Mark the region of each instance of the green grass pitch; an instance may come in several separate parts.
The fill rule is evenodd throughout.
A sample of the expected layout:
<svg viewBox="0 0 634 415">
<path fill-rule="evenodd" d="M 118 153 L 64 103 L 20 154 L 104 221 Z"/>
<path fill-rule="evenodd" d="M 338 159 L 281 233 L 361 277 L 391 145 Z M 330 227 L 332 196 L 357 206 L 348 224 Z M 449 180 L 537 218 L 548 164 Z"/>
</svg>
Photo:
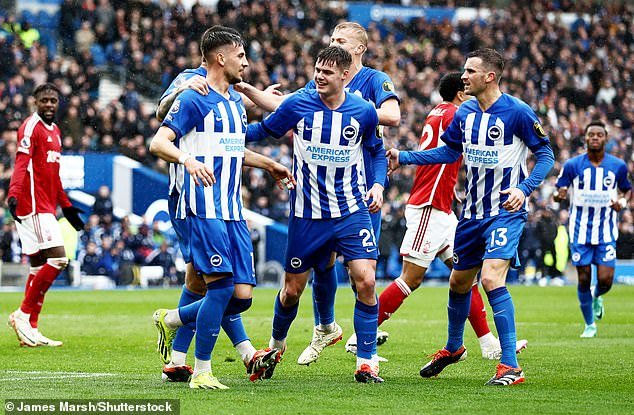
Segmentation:
<svg viewBox="0 0 634 415">
<path fill-rule="evenodd" d="M 389 359 L 380 369 L 386 383 L 378 385 L 357 384 L 353 381 L 354 357 L 344 351 L 343 341 L 326 349 L 319 361 L 309 367 L 298 366 L 295 361 L 310 339 L 312 327 L 312 310 L 309 290 L 305 293 L 297 319 L 291 328 L 286 354 L 273 379 L 253 384 L 247 380 L 244 367 L 225 336 L 220 337 L 213 355 L 214 374 L 231 389 L 224 391 L 189 390 L 186 384 L 167 384 L 160 381 L 161 364 L 155 350 L 156 332 L 150 319 L 154 308 L 175 306 L 179 290 L 117 291 L 84 292 L 56 290 L 49 293 L 40 325 L 46 335 L 66 341 L 62 348 L 20 348 L 12 330 L 6 327 L 1 331 L 0 398 L 58 398 L 127 399 L 140 398 L 181 399 L 181 414 L 377 414 L 440 413 L 481 414 L 502 413 L 527 414 L 575 413 L 580 414 L 630 414 L 634 412 L 634 287 L 616 286 L 605 297 L 606 312 L 596 339 L 579 339 L 583 326 L 574 287 L 548 288 L 515 286 L 510 289 L 514 299 L 519 337 L 529 339 L 529 347 L 519 358 L 527 376 L 525 384 L 502 388 L 485 387 L 484 383 L 494 374 L 495 362 L 482 360 L 474 333 L 467 324 L 465 343 L 470 355 L 466 361 L 449 367 L 437 378 L 423 380 L 418 373 L 427 356 L 443 345 L 446 337 L 446 309 L 447 287 L 424 287 L 415 292 L 382 328 L 390 333 L 390 340 L 379 348 L 379 354 Z M 256 289 L 253 307 L 244 316 L 245 324 L 256 348 L 268 343 L 275 289 Z M 353 299 L 350 289 L 340 288 L 337 298 L 336 316 L 344 331 L 344 341 L 351 334 Z M 21 293 L 0 293 L 0 315 L 4 321 L 21 299 Z"/>
</svg>

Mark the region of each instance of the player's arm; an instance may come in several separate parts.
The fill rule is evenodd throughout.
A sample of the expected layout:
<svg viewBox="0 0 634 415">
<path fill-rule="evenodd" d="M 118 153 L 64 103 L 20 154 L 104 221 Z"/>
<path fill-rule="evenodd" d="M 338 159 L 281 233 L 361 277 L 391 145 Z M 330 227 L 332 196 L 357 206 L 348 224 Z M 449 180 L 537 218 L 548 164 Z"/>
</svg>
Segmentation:
<svg viewBox="0 0 634 415">
<path fill-rule="evenodd" d="M 283 190 L 289 190 L 295 187 L 296 182 L 290 170 L 283 165 L 267 157 L 245 148 L 244 159 L 244 165 L 251 167 L 260 168 L 267 171 L 276 181 L 279 188 Z"/>
<path fill-rule="evenodd" d="M 191 155 L 181 150 L 173 144 L 177 134 L 170 128 L 166 126 L 161 126 L 153 138 L 150 143 L 149 149 L 152 154 L 170 163 L 176 163 L 184 165 L 188 172 L 192 177 L 196 185 L 211 186 L 216 181 L 212 170 L 203 163 L 197 160 Z"/>
<path fill-rule="evenodd" d="M 574 171 L 574 167 L 571 161 L 565 162 L 557 179 L 556 184 L 556 190 L 553 196 L 554 202 L 559 202 L 564 201 L 567 197 L 568 193 L 568 189 L 576 175 Z"/>
<path fill-rule="evenodd" d="M 401 114 L 398 100 L 395 98 L 390 98 L 385 101 L 377 108 L 377 112 L 380 125 L 396 127 L 400 125 Z"/>
<path fill-rule="evenodd" d="M 162 122 L 170 109 L 175 99 L 186 89 L 191 89 L 202 95 L 207 95 L 209 92 L 209 88 L 205 78 L 200 75 L 194 75 L 177 88 L 171 93 L 160 101 L 156 113 L 156 118 Z"/>
<path fill-rule="evenodd" d="M 619 169 L 616 174 L 617 178 L 617 186 L 619 190 L 622 194 L 622 197 L 614 199 L 611 204 L 612 209 L 618 212 L 627 206 L 631 199 L 632 193 L 632 186 L 628 179 L 628 174 L 627 167 L 624 163 L 620 165 Z"/>
<path fill-rule="evenodd" d="M 375 213 L 379 211 L 383 204 L 383 193 L 387 175 L 387 160 L 384 155 L 385 151 L 383 141 L 376 136 L 378 121 L 378 115 L 376 110 L 372 109 L 370 113 L 371 120 L 363 133 L 363 145 L 368 151 L 375 174 L 375 179 L 370 188 L 363 199 L 367 202 L 371 200 L 368 206 L 369 213 Z"/>
<path fill-rule="evenodd" d="M 519 136 L 532 151 L 536 159 L 535 165 L 529 176 L 519 183 L 517 187 L 507 189 L 500 191 L 500 194 L 508 194 L 508 199 L 503 203 L 502 207 L 510 212 L 517 212 L 524 204 L 525 198 L 529 196 L 543 181 L 554 165 L 554 155 L 547 136 L 535 114 L 527 105 L 526 109 L 519 114 L 520 129 Z"/>
<path fill-rule="evenodd" d="M 255 142 L 260 141 L 268 137 L 272 137 L 277 139 L 282 137 L 299 122 L 298 116 L 293 107 L 295 102 L 303 97 L 302 92 L 298 92 L 288 96 L 282 103 L 279 108 L 267 116 L 262 122 L 249 124 L 246 133 L 246 142 Z"/>
<path fill-rule="evenodd" d="M 11 215 L 16 222 L 21 222 L 17 215 L 17 208 L 18 198 L 22 191 L 22 187 L 27 170 L 27 168 L 31 160 L 31 150 L 32 146 L 31 137 L 23 137 L 24 133 L 22 129 L 18 133 L 18 145 L 13 173 L 11 177 L 8 194 L 7 195 L 7 204 Z"/>
<path fill-rule="evenodd" d="M 254 105 L 268 112 L 274 112 L 289 95 L 282 95 L 280 91 L 277 90 L 280 84 L 274 84 L 268 87 L 264 90 L 260 90 L 254 86 L 245 82 L 241 82 L 233 86 L 235 90 L 243 95 L 243 98 L 245 102 L 245 107 L 249 108 L 253 108 Z M 246 97 L 248 101 L 244 99 Z"/>
</svg>

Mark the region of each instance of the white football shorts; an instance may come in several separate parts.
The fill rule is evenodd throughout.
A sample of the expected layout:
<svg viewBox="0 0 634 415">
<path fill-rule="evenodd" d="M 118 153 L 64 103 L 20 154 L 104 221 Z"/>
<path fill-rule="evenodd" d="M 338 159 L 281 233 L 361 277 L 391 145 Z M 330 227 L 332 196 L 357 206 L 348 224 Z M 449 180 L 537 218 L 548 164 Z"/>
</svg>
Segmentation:
<svg viewBox="0 0 634 415">
<path fill-rule="evenodd" d="M 41 250 L 64 245 L 60 226 L 55 216 L 50 213 L 40 213 L 21 219 L 21 223 L 16 223 L 18 234 L 20 238 L 23 253 L 27 255 L 32 255 Z"/>
</svg>

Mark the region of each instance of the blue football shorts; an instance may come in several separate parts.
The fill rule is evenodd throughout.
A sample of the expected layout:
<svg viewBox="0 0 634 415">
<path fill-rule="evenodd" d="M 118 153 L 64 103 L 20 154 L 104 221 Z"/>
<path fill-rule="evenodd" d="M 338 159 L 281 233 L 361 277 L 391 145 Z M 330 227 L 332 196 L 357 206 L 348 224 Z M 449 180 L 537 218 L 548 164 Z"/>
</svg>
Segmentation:
<svg viewBox="0 0 634 415">
<path fill-rule="evenodd" d="M 572 243 L 570 244 L 571 254 L 571 259 L 574 266 L 586 266 L 592 264 L 605 266 L 614 268 L 616 263 L 616 244 L 613 240 L 613 242 L 602 243 L 594 245 L 592 244 L 580 244 Z"/>
<path fill-rule="evenodd" d="M 285 270 L 290 273 L 302 273 L 314 267 L 323 268 L 329 262 L 331 252 L 335 251 L 343 255 L 345 262 L 357 259 L 377 259 L 377 248 L 369 213 L 365 210 L 361 210 L 341 218 L 325 219 L 308 219 L 291 216 L 289 220 L 287 249 L 286 251 Z"/>
<path fill-rule="evenodd" d="M 256 285 L 252 245 L 248 228 L 245 221 L 227 221 L 220 219 L 207 219 L 189 215 L 186 219 L 189 233 L 189 245 L 191 253 L 192 262 L 196 271 L 209 275 L 222 274 L 233 274 L 234 284 L 243 284 Z"/>
<path fill-rule="evenodd" d="M 454 243 L 454 270 L 465 270 L 480 266 L 485 259 L 511 259 L 511 265 L 515 267 L 519 266 L 519 261 L 517 249 L 527 217 L 527 213 L 502 213 L 496 216 L 480 219 L 469 219 L 461 218 L 457 226 Z"/>
</svg>

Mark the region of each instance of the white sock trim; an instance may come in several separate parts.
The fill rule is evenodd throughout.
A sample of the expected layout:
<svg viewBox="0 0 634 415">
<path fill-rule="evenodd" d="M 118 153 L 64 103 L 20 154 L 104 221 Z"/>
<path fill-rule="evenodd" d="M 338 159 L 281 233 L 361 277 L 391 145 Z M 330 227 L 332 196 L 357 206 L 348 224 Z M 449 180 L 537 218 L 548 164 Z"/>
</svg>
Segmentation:
<svg viewBox="0 0 634 415">
<path fill-rule="evenodd" d="M 177 328 L 183 326 L 178 309 L 173 309 L 175 310 L 169 310 L 166 314 L 165 319 L 165 323 L 168 327 L 172 329 Z"/>
<path fill-rule="evenodd" d="M 172 350 L 171 355 L 171 360 L 169 364 L 166 366 L 171 367 L 182 366 L 186 365 L 186 358 L 187 354 L 179 351 Z"/>
<path fill-rule="evenodd" d="M 394 282 L 406 297 L 410 295 L 412 291 L 411 290 L 405 281 L 400 277 L 396 279 L 395 278 Z"/>
<path fill-rule="evenodd" d="M 256 351 L 255 347 L 252 344 L 250 340 L 246 340 L 242 342 L 235 345 L 235 350 L 239 353 L 242 360 L 246 365 L 251 359 Z"/>
<path fill-rule="evenodd" d="M 197 358 L 195 360 L 195 364 L 193 376 L 197 376 L 202 373 L 209 372 L 211 372 L 211 360 L 201 360 Z"/>
</svg>

